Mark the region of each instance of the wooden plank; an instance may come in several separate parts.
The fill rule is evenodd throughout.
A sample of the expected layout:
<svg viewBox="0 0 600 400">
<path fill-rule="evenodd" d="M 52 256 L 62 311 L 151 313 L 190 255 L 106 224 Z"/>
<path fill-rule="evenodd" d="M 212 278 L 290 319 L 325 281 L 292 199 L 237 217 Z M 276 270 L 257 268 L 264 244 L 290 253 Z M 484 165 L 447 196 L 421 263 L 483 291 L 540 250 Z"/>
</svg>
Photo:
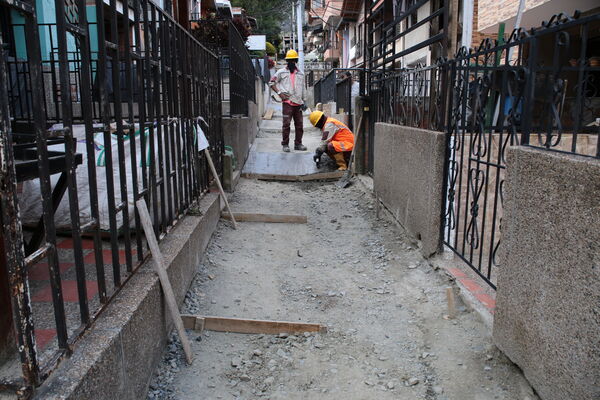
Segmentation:
<svg viewBox="0 0 600 400">
<path fill-rule="evenodd" d="M 340 178 L 344 175 L 344 171 L 335 170 L 337 171 L 333 171 L 313 174 L 308 175 L 304 175 L 300 177 L 300 181 L 326 180 L 335 180 Z"/>
<path fill-rule="evenodd" d="M 190 344 L 187 337 L 184 326 L 165 267 L 165 262 L 159 247 L 154 231 L 149 213 L 144 199 L 140 199 L 135 203 L 138 210 L 148 244 L 151 250 L 154 268 L 159 278 L 170 314 L 174 322 L 184 350 L 186 358 L 188 364 L 192 364 L 193 360 L 193 356 Z"/>
<path fill-rule="evenodd" d="M 268 108 L 270 109 L 267 109 L 263 117 L 263 119 L 267 120 L 271 120 L 273 116 L 274 112 L 274 109 Z"/>
<path fill-rule="evenodd" d="M 446 287 L 446 293 L 448 305 L 448 315 L 450 319 L 454 319 L 456 316 L 456 309 L 454 296 L 454 292 L 452 287 L 448 287 L 447 289 Z"/>
<path fill-rule="evenodd" d="M 242 177 L 249 179 L 267 180 L 286 181 L 303 182 L 307 181 L 324 180 L 336 180 L 342 177 L 345 171 L 335 171 L 318 173 L 303 175 L 290 175 L 270 174 L 248 173 L 243 173 Z"/>
<path fill-rule="evenodd" d="M 299 181 L 299 176 L 297 175 L 270 174 L 252 173 L 242 173 L 242 178 L 252 179 L 265 180 L 288 181 Z"/>
<path fill-rule="evenodd" d="M 270 334 L 289 333 L 316 332 L 326 332 L 326 327 L 319 324 L 302 323 L 278 321 L 231 318 L 206 316 L 202 317 L 191 315 L 183 315 L 184 324 L 189 329 L 194 329 L 197 319 L 203 320 L 203 326 L 205 330 L 224 332 L 255 334 Z"/>
<path fill-rule="evenodd" d="M 271 214 L 256 213 L 252 213 L 234 212 L 234 216 L 237 222 L 255 222 L 278 223 L 307 223 L 307 216 L 299 215 Z M 231 217 L 226 213 L 221 213 L 221 217 L 228 219 Z"/>
<path fill-rule="evenodd" d="M 190 315 L 181 315 L 181 316 L 185 329 L 193 330 L 198 331 L 202 331 L 206 328 L 204 328 L 204 324 L 205 322 L 203 317 L 199 317 Z"/>
<path fill-rule="evenodd" d="M 219 176 L 214 165 L 212 158 L 207 147 L 204 151 L 212 173 L 214 177 L 221 195 L 225 203 L 225 206 L 230 215 L 233 225 L 234 229 L 237 229 L 237 224 L 230 207 L 226 196 L 220 181 Z"/>
</svg>

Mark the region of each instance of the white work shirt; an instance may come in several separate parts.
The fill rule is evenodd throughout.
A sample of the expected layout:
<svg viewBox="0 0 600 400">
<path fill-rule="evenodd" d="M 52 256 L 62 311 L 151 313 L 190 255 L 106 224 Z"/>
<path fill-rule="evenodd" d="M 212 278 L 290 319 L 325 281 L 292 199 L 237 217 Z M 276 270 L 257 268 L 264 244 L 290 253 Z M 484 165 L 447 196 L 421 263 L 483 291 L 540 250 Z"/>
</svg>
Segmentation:
<svg viewBox="0 0 600 400">
<path fill-rule="evenodd" d="M 281 93 L 286 93 L 289 97 L 289 101 L 299 105 L 304 104 L 306 96 L 305 89 L 305 82 L 304 73 L 296 67 L 295 73 L 294 86 L 292 83 L 291 74 L 287 67 L 277 70 L 269 84 L 271 86 L 276 85 Z"/>
</svg>

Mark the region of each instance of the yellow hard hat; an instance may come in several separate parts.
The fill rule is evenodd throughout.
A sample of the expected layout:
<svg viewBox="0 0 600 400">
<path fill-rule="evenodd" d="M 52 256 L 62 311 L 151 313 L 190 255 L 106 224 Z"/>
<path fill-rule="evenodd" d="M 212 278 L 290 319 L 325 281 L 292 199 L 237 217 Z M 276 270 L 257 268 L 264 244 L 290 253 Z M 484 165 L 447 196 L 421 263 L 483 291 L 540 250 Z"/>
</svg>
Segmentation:
<svg viewBox="0 0 600 400">
<path fill-rule="evenodd" d="M 324 114 L 322 111 L 320 111 L 316 110 L 318 111 L 313 111 L 309 116 L 309 120 L 312 125 L 315 126 Z"/>
<path fill-rule="evenodd" d="M 291 49 L 293 50 L 289 50 L 286 54 L 285 60 L 292 59 L 297 59 L 299 58 L 298 54 L 295 50 Z"/>
</svg>

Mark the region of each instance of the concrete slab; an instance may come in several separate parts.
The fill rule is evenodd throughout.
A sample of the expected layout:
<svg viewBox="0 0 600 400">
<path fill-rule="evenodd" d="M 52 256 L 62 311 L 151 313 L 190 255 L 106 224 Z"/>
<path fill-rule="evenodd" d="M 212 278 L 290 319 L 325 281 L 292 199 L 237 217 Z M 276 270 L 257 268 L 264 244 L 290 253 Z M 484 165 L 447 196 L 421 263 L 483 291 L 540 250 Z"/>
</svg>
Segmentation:
<svg viewBox="0 0 600 400">
<path fill-rule="evenodd" d="M 302 152 L 292 150 L 290 153 L 283 153 L 281 143 L 281 132 L 282 122 L 281 117 L 270 120 L 262 120 L 259 135 L 250 150 L 247 161 L 242 171 L 243 176 L 269 175 L 274 176 L 303 176 L 328 172 L 335 170 L 335 165 L 327 162 L 329 157 L 323 156 L 321 168 L 317 168 L 313 160 L 314 151 L 321 143 L 321 131 L 311 126 L 306 114 L 303 123 L 304 130 L 303 143 L 309 150 Z M 291 138 L 293 141 L 294 131 L 292 122 Z"/>
<path fill-rule="evenodd" d="M 245 174 L 261 174 L 284 175 L 292 176 L 297 175 L 305 175 L 322 172 L 315 164 L 312 153 L 306 152 L 292 152 L 288 153 L 280 152 L 251 152 L 243 172 Z"/>
</svg>

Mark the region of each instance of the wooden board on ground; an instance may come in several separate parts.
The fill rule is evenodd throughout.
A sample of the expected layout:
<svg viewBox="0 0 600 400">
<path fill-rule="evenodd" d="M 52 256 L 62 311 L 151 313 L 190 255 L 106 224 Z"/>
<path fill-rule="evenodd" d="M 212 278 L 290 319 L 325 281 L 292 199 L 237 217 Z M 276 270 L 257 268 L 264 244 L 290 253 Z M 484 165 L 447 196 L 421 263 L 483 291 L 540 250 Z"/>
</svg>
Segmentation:
<svg viewBox="0 0 600 400">
<path fill-rule="evenodd" d="M 256 222 L 279 223 L 307 223 L 307 216 L 299 215 L 271 214 L 256 213 L 252 213 L 234 212 L 233 214 L 236 221 L 239 222 Z M 222 212 L 221 215 L 222 218 L 230 219 L 231 217 L 228 213 Z"/>
<path fill-rule="evenodd" d="M 284 181 L 303 182 L 307 181 L 330 180 L 337 180 L 343 176 L 344 171 L 339 171 L 335 170 L 337 171 L 323 172 L 304 175 L 293 175 L 271 174 L 242 173 L 242 177 L 249 179 L 267 180 Z"/>
<path fill-rule="evenodd" d="M 274 109 L 269 109 L 271 108 L 267 109 L 263 117 L 263 119 L 267 120 L 271 120 L 273 116 L 274 112 Z"/>
<path fill-rule="evenodd" d="M 183 322 L 186 329 L 200 330 L 208 330 L 222 332 L 257 334 L 268 334 L 314 332 L 326 332 L 326 327 L 319 324 L 302 323 L 278 321 L 244 319 L 206 316 L 182 315 Z"/>
</svg>

